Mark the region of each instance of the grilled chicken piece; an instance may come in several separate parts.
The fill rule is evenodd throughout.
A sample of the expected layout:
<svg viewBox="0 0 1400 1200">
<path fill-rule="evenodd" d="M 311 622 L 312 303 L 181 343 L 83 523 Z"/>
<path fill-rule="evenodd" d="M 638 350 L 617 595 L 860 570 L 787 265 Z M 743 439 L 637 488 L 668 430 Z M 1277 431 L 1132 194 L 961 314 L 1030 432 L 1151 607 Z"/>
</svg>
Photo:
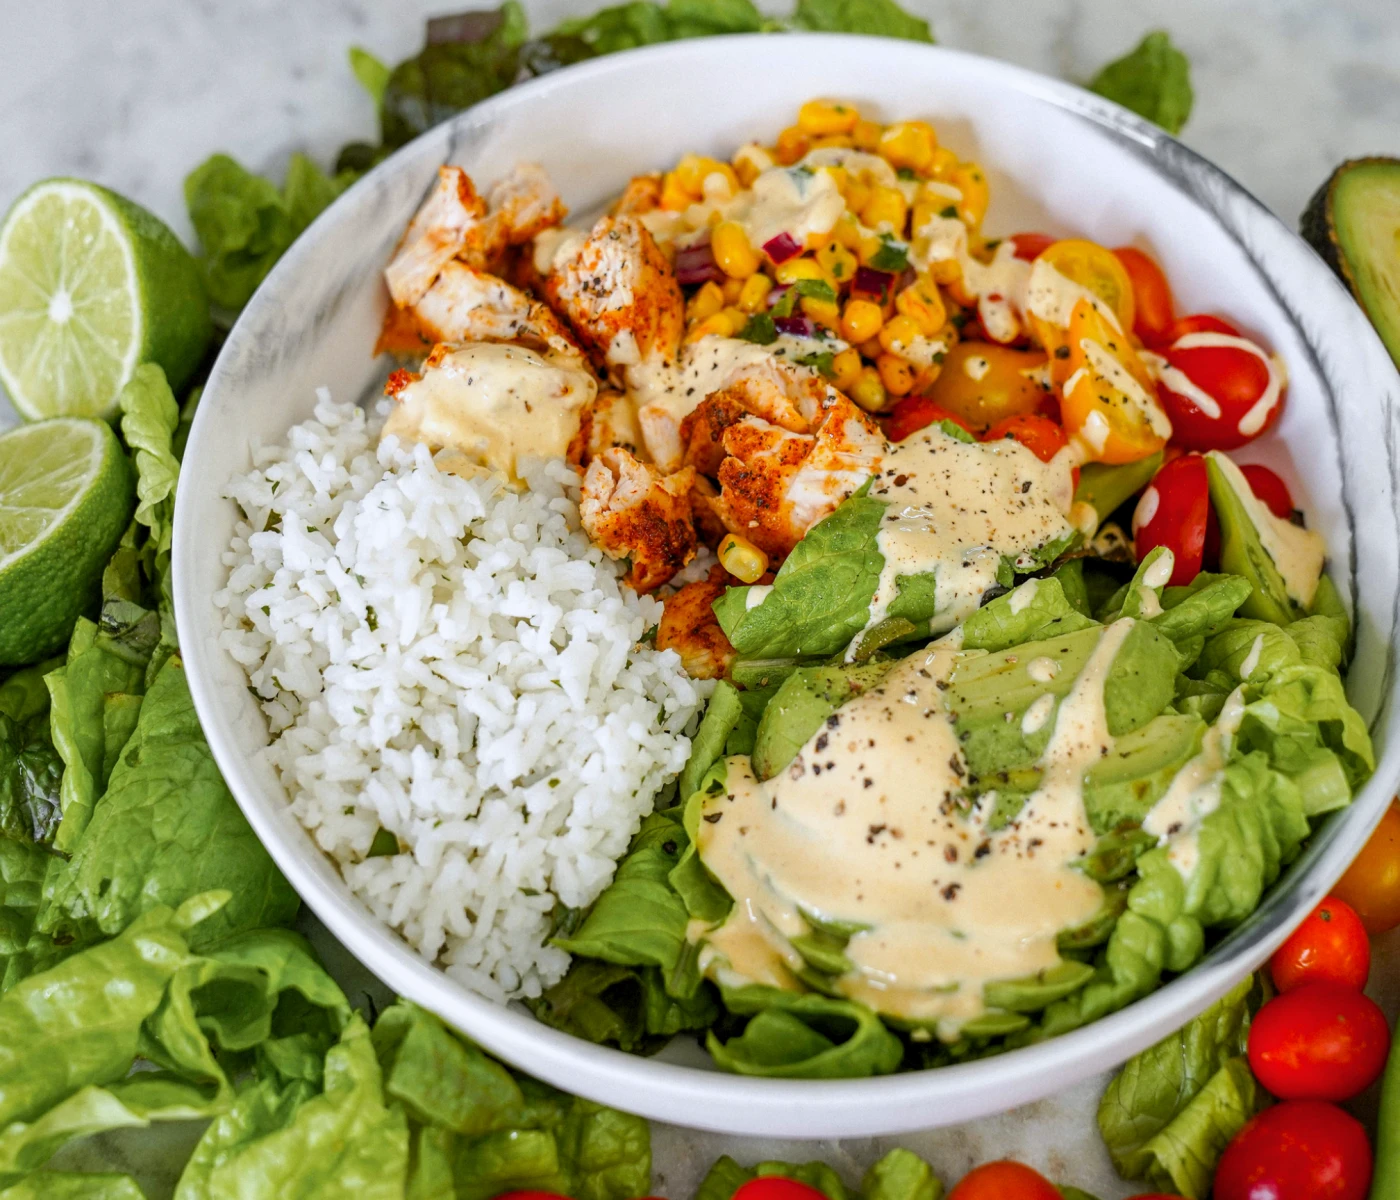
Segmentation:
<svg viewBox="0 0 1400 1200">
<path fill-rule="evenodd" d="M 584 240 L 562 244 L 545 277 L 545 292 L 555 310 L 565 318 L 598 360 L 612 367 L 625 367 L 648 361 L 673 359 L 678 351 L 684 326 L 684 301 L 669 260 L 637 216 L 603 216 Z"/>
<path fill-rule="evenodd" d="M 697 473 L 691 495 L 693 519 L 699 541 L 714 550 L 728 532 L 721 515 L 719 491 L 711 481 L 703 475 Z"/>
<path fill-rule="evenodd" d="M 627 395 L 610 389 L 604 389 L 581 410 L 579 431 L 570 444 L 568 452 L 569 461 L 586 468 L 595 457 L 612 448 L 623 448 L 635 458 L 641 453 L 639 448 L 641 444 L 634 405 Z"/>
<path fill-rule="evenodd" d="M 729 530 L 747 538 L 775 558 L 785 557 L 811 526 L 830 513 L 879 469 L 887 444 L 868 417 L 846 397 L 833 389 L 813 434 L 796 433 L 757 416 L 747 416 L 725 428 L 722 441 L 727 455 L 716 473 L 720 485 L 719 512 Z"/>
<path fill-rule="evenodd" d="M 454 260 L 445 265 L 435 283 L 412 310 L 425 337 L 434 342 L 514 342 L 586 366 L 582 351 L 557 316 L 547 306 L 497 277 Z"/>
<path fill-rule="evenodd" d="M 658 626 L 655 644 L 658 649 L 673 649 L 679 654 L 684 668 L 693 679 L 717 679 L 724 675 L 736 653 L 716 619 L 711 605 L 735 581 L 720 565 L 714 565 L 706 579 L 689 583 L 665 599 L 663 614 Z"/>
<path fill-rule="evenodd" d="M 623 580 L 639 592 L 649 592 L 662 585 L 694 558 L 697 545 L 690 498 L 695 472 L 689 468 L 664 476 L 655 466 L 639 462 L 627 450 L 612 447 L 593 459 L 584 476 L 580 514 L 585 533 L 612 559 L 630 558 L 632 566 Z"/>
<path fill-rule="evenodd" d="M 523 244 L 564 217 L 566 211 L 545 171 L 536 164 L 519 165 L 491 189 L 489 203 L 478 194 L 468 174 L 458 166 L 440 167 L 438 184 L 410 223 L 384 275 L 395 306 L 409 309 L 423 298 L 446 265 L 455 259 L 482 270 L 494 265 L 508 247 Z"/>
<path fill-rule="evenodd" d="M 662 190 L 662 177 L 660 173 L 640 175 L 632 178 L 609 210 L 612 215 L 631 214 L 642 214 L 653 211 L 660 206 Z"/>
</svg>

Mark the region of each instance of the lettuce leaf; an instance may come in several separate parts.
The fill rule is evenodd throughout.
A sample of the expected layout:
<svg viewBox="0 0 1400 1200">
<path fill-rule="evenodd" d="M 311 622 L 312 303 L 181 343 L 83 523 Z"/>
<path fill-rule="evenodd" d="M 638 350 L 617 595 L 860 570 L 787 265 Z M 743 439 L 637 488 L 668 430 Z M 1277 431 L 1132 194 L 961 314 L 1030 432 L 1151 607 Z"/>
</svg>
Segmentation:
<svg viewBox="0 0 1400 1200">
<path fill-rule="evenodd" d="M 864 1200 L 940 1200 L 943 1193 L 942 1184 L 926 1161 L 907 1149 L 894 1148 L 873 1164 L 864 1175 L 861 1189 Z"/>
<path fill-rule="evenodd" d="M 1160 30 L 1149 33 L 1132 51 L 1104 66 L 1088 85 L 1089 89 L 1157 124 L 1172 134 L 1178 134 L 1189 118 L 1194 100 L 1188 59 L 1172 43 L 1168 34 Z"/>
<path fill-rule="evenodd" d="M 934 42 L 929 23 L 905 11 L 892 0 L 799 0 L 790 24 L 796 29 L 856 33 L 892 37 L 925 42 Z"/>
<path fill-rule="evenodd" d="M 33 969 L 32 955 L 27 952 L 33 933 L 34 919 L 40 905 L 44 878 L 54 858 L 46 850 L 29 842 L 0 837 L 0 993 L 5 992 Z"/>
<path fill-rule="evenodd" d="M 649 1053 L 659 1049 L 675 1034 L 708 1028 L 721 1015 L 711 987 L 702 983 L 692 997 L 679 998 L 668 995 L 660 969 L 653 967 L 631 967 L 582 958 L 575 960 L 565 977 L 528 1004 L 538 1019 L 551 1026 L 598 1044 L 612 1044 L 627 1052 Z"/>
<path fill-rule="evenodd" d="M 298 909 L 298 900 L 247 823 L 220 776 L 198 723 L 180 659 L 170 658 L 145 697 L 137 725 L 84 832 L 72 845 L 72 860 L 51 875 L 36 927 L 44 933 L 87 940 L 120 932 L 141 912 L 162 905 L 173 905 L 212 889 L 227 889 L 232 897 L 226 906 L 191 935 L 197 948 L 239 931 L 290 922 Z"/>
<path fill-rule="evenodd" d="M 65 764 L 51 741 L 49 717 L 50 700 L 43 676 L 58 664 L 52 661 L 15 672 L 0 685 L 0 840 L 11 839 L 29 843 L 50 843 L 61 814 L 61 783 Z"/>
<path fill-rule="evenodd" d="M 1250 1074 L 1245 1056 L 1250 1017 L 1262 997 L 1252 975 L 1173 1035 L 1131 1059 L 1108 1086 L 1099 1105 L 1097 1123 L 1116 1168 L 1123 1177 L 1199 1199 L 1204 1196 L 1222 1149 L 1267 1099 Z"/>
<path fill-rule="evenodd" d="M 773 1160 L 761 1162 L 750 1168 L 744 1167 L 728 1155 L 723 1155 L 713 1164 L 697 1189 L 694 1200 L 730 1200 L 739 1187 L 755 1178 L 778 1177 L 792 1179 L 815 1189 L 831 1200 L 860 1200 L 846 1186 L 837 1172 L 823 1161 L 812 1161 L 800 1164 Z"/>
<path fill-rule="evenodd" d="M 0 1188 L 0 1200 L 146 1200 L 145 1195 L 131 1176 L 113 1173 L 43 1172 L 34 1172 L 7 1187 Z"/>
</svg>

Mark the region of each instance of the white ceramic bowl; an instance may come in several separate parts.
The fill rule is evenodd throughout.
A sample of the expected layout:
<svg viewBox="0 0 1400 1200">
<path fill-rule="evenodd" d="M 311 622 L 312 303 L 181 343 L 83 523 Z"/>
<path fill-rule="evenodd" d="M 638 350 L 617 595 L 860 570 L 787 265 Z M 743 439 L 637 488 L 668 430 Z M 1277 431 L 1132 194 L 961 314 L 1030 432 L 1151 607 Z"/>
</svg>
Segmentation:
<svg viewBox="0 0 1400 1200">
<path fill-rule="evenodd" d="M 1400 630 L 1400 471 L 1396 373 L 1362 314 L 1313 252 L 1233 181 L 1156 128 L 1093 95 L 1002 63 L 938 48 L 873 38 L 812 35 L 756 35 L 684 42 L 600 59 L 510 90 L 416 140 L 339 199 L 286 255 L 247 307 L 219 357 L 189 439 L 176 513 L 174 554 L 177 619 L 195 703 L 219 766 L 251 823 L 297 891 L 337 937 L 390 986 L 441 1015 L 507 1061 L 560 1087 L 666 1121 L 744 1134 L 823 1137 L 880 1134 L 961 1121 L 1043 1097 L 1123 1060 L 1180 1025 L 1258 965 L 1339 876 L 1382 813 L 1400 779 L 1400 732 L 1391 698 Z M 1291 370 L 1289 401 L 1280 430 L 1248 454 L 1280 468 L 1329 544 L 1332 571 L 1358 618 L 1358 643 L 1347 689 L 1377 738 L 1379 771 L 1346 813 L 1328 823 L 1253 916 L 1190 972 L 1137 1004 L 1069 1035 L 997 1058 L 929 1071 L 853 1081 L 780 1081 L 719 1073 L 693 1050 L 685 1063 L 636 1057 L 577 1040 L 475 995 L 425 962 L 365 910 L 290 814 L 284 790 L 259 755 L 267 731 L 239 667 L 217 645 L 219 623 L 210 597 L 226 580 L 220 558 L 232 534 L 236 508 L 222 496 L 229 478 L 249 468 L 249 442 L 277 440 L 311 412 L 315 387 L 356 398 L 383 378 L 370 353 L 386 300 L 379 272 L 442 162 L 462 163 L 484 185 L 521 159 L 543 162 L 576 212 L 597 206 L 634 174 L 667 166 L 686 150 L 725 156 L 749 138 L 771 139 L 806 98 L 839 95 L 880 118 L 928 117 L 945 143 L 984 164 L 991 182 L 990 231 L 1038 229 L 1148 247 L 1163 261 L 1182 310 L 1225 313 L 1281 352 Z"/>
</svg>

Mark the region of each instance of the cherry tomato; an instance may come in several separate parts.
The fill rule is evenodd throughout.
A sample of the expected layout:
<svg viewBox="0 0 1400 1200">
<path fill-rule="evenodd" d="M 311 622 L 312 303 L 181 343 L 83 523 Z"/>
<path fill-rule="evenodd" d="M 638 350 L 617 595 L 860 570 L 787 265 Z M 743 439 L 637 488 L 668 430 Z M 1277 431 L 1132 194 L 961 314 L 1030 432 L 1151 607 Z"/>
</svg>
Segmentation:
<svg viewBox="0 0 1400 1200">
<path fill-rule="evenodd" d="M 1279 518 L 1287 520 L 1293 515 L 1294 507 L 1291 495 L 1286 483 L 1274 472 L 1268 468 L 1259 464 L 1246 464 L 1240 468 L 1256 497 L 1263 502 Z"/>
<path fill-rule="evenodd" d="M 1400 925 L 1400 804 L 1392 803 L 1363 849 L 1332 890 L 1333 897 L 1343 900 L 1353 908 L 1370 934 L 1379 934 Z"/>
<path fill-rule="evenodd" d="M 1011 235 L 1009 239 L 1014 247 L 1016 257 L 1028 261 L 1033 261 L 1046 249 L 1058 240 L 1053 236 L 1041 233 L 1030 232 Z"/>
<path fill-rule="evenodd" d="M 1255 439 L 1279 420 L 1285 398 L 1281 366 L 1269 358 L 1262 349 L 1219 318 L 1199 316 L 1184 318 L 1173 325 L 1163 352 L 1167 364 L 1158 383 L 1158 393 L 1174 428 L 1173 441 L 1192 450 L 1233 449 Z M 1274 398 L 1266 411 L 1258 408 L 1272 388 Z M 1210 344 L 1216 338 L 1232 339 L 1234 344 Z"/>
<path fill-rule="evenodd" d="M 1048 462 L 1069 443 L 1061 426 L 1047 417 L 1036 414 L 1020 414 L 1008 417 L 991 426 L 982 436 L 981 440 L 988 442 L 1010 437 L 1029 448 L 1042 462 Z"/>
<path fill-rule="evenodd" d="M 1098 244 L 1084 239 L 1066 239 L 1052 243 L 1036 258 L 1036 264 L 1051 268 L 1060 275 L 1090 292 L 1113 311 L 1123 331 L 1133 330 L 1135 317 L 1135 299 L 1132 279 L 1124 265 L 1113 252 Z M 1035 290 L 1035 269 L 1033 267 L 1031 289 Z M 1036 329 L 1036 319 L 1033 315 L 1032 326 Z"/>
<path fill-rule="evenodd" d="M 1061 1192 L 1038 1172 L 1020 1163 L 1009 1161 L 999 1161 L 981 1165 L 970 1172 L 952 1189 L 945 1200 L 1061 1200 Z"/>
<path fill-rule="evenodd" d="M 1346 1100 L 1358 1094 L 1378 1078 L 1384 1067 L 1390 1039 L 1389 1025 L 1376 1003 L 1358 991 L 1329 982 L 1307 982 L 1271 1000 L 1262 1007 L 1251 1023 L 1248 1040 L 1248 1057 L 1253 1074 L 1268 1091 L 1283 1099 Z"/>
<path fill-rule="evenodd" d="M 932 403 L 959 418 L 960 423 L 975 431 L 980 431 L 1009 416 L 1040 411 L 1050 395 L 1033 374 L 1046 363 L 1045 355 L 1037 350 L 1019 350 L 991 342 L 962 341 L 948 351 L 939 374 L 924 394 Z"/>
<path fill-rule="evenodd" d="M 1175 458 L 1160 469 L 1142 495 L 1134 512 L 1132 524 L 1135 548 L 1140 562 L 1154 547 L 1165 546 L 1173 553 L 1174 563 L 1169 583 L 1174 586 L 1188 585 L 1202 569 L 1210 510 L 1207 472 L 1204 458 L 1189 453 Z"/>
<path fill-rule="evenodd" d="M 1212 1194 L 1215 1200 L 1365 1200 L 1372 1169 L 1371 1150 L 1361 1123 L 1334 1105 L 1315 1101 L 1288 1101 L 1265 1110 L 1248 1122 L 1226 1149 L 1217 1167 Z"/>
<path fill-rule="evenodd" d="M 1135 317 L 1133 330 L 1143 342 L 1151 345 L 1160 342 L 1167 334 L 1173 322 L 1173 299 L 1168 282 L 1161 268 L 1151 256 L 1133 247 L 1122 247 L 1113 251 L 1126 270 L 1132 282 L 1135 301 Z"/>
<path fill-rule="evenodd" d="M 1270 963 L 1272 979 L 1279 992 L 1286 993 L 1308 982 L 1327 982 L 1361 991 L 1365 987 L 1369 974 L 1371 953 L 1369 940 L 1364 926 L 1354 910 L 1343 901 L 1330 897 L 1320 903 L 1274 954 Z"/>
<path fill-rule="evenodd" d="M 817 1189 L 795 1180 L 776 1175 L 760 1177 L 749 1181 L 742 1185 L 734 1192 L 732 1200 L 826 1200 L 824 1194 Z"/>
<path fill-rule="evenodd" d="M 1115 464 L 1136 461 L 1162 449 L 1172 429 L 1158 404 L 1150 375 L 1125 334 L 1121 332 L 1085 298 L 1074 305 L 1069 328 L 1069 376 L 1063 384 L 1061 415 L 1066 433 L 1082 444 L 1089 460 Z"/>
<path fill-rule="evenodd" d="M 948 420 L 972 433 L 964 419 L 942 408 L 925 395 L 916 395 L 903 398 L 881 419 L 886 436 L 891 441 L 901 441 L 917 431 L 937 422 Z"/>
</svg>

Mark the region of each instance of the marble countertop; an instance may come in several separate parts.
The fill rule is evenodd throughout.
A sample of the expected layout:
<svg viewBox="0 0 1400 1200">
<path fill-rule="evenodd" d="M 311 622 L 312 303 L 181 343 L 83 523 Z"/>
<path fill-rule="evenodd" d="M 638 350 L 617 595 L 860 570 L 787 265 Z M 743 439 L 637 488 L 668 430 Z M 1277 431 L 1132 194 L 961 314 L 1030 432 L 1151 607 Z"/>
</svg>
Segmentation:
<svg viewBox="0 0 1400 1200">
<path fill-rule="evenodd" d="M 0 212 L 33 180 L 61 173 L 90 177 L 149 206 L 188 238 L 181 184 L 189 169 L 218 149 L 278 178 L 290 153 L 302 149 L 324 164 L 343 142 L 374 133 L 374 109 L 347 69 L 346 48 L 358 43 L 391 62 L 419 48 L 424 15 L 457 7 L 451 0 L 237 0 L 125 0 L 120 4 L 94 4 L 87 0 L 0 0 Z M 1031 0 L 906 0 L 931 20 L 940 42 L 1069 79 L 1084 79 L 1151 28 L 1166 27 L 1191 59 L 1197 106 L 1183 140 L 1233 174 L 1291 225 L 1330 169 L 1347 156 L 1400 151 L 1400 13 L 1395 0 Z M 1100 1079 L 1052 1099 L 969 1126 L 898 1139 L 930 1157 L 946 1179 L 987 1158 L 1019 1157 L 1106 1198 L 1129 1194 L 1113 1175 L 1093 1127 Z M 744 1157 L 825 1158 L 854 1178 L 882 1146 L 871 1141 L 777 1144 L 658 1129 L 658 1192 L 687 1195 L 702 1165 L 724 1149 Z M 525 0 L 535 28 L 546 28 L 565 14 L 597 8 L 596 0 Z M 157 1195 L 161 1172 L 141 1153 Z M 0 395 L 0 428 L 10 417 Z M 1393 971 L 1400 953 L 1385 958 Z"/>
</svg>

